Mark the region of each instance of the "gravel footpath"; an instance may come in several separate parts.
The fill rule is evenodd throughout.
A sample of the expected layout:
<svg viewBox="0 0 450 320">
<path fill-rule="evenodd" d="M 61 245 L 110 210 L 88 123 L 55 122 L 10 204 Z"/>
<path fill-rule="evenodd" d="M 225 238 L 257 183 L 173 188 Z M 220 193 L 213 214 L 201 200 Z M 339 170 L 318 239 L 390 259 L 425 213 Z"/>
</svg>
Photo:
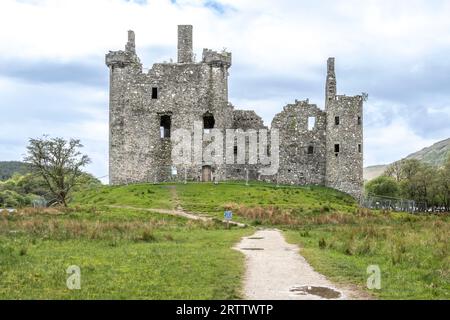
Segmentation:
<svg viewBox="0 0 450 320">
<path fill-rule="evenodd" d="M 235 248 L 245 254 L 246 258 L 246 270 L 244 288 L 245 298 L 251 300 L 265 300 L 269 299 L 278 300 L 306 300 L 329 299 L 371 299 L 368 295 L 359 291 L 355 288 L 350 288 L 338 287 L 330 282 L 326 277 L 313 270 L 307 261 L 300 255 L 298 246 L 287 243 L 279 230 L 261 230 L 249 237 L 244 237 L 241 241 Z"/>
</svg>

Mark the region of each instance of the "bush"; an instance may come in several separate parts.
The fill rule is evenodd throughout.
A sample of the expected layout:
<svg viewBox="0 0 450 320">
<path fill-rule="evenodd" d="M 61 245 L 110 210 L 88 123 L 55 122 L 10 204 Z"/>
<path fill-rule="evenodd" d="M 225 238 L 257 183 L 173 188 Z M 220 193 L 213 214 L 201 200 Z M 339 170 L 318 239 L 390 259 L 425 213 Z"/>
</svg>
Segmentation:
<svg viewBox="0 0 450 320">
<path fill-rule="evenodd" d="M 146 242 L 152 242 L 156 241 L 156 238 L 153 233 L 148 230 L 144 230 L 142 234 L 142 236 L 140 240 Z"/>
<path fill-rule="evenodd" d="M 323 238 L 322 237 L 319 241 L 319 248 L 321 249 L 325 249 L 327 244 L 326 243 L 325 239 Z"/>
<path fill-rule="evenodd" d="M 7 191 L 0 192 L 0 206 L 5 207 L 20 207 L 31 204 L 31 200 L 30 197 L 24 196 L 21 195 L 14 191 L 10 190 L 5 190 Z"/>
<path fill-rule="evenodd" d="M 399 194 L 400 189 L 398 184 L 393 178 L 385 176 L 381 176 L 368 182 L 365 186 L 366 193 L 380 196 L 397 197 Z"/>
</svg>

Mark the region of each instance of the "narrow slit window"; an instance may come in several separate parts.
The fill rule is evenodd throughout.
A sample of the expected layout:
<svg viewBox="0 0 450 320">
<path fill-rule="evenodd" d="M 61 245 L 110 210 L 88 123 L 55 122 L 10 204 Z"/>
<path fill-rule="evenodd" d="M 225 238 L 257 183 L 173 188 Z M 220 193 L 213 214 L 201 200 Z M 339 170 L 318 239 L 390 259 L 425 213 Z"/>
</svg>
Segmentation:
<svg viewBox="0 0 450 320">
<path fill-rule="evenodd" d="M 307 153 L 311 155 L 312 154 L 314 153 L 314 147 L 312 146 L 308 146 L 308 148 Z"/>
<path fill-rule="evenodd" d="M 308 117 L 308 130 L 310 131 L 314 129 L 316 121 L 316 117 Z"/>
<path fill-rule="evenodd" d="M 158 99 L 158 88 L 156 87 L 152 87 L 152 99 Z"/>
<path fill-rule="evenodd" d="M 237 155 L 238 151 L 238 147 L 236 146 L 234 146 L 234 155 Z"/>
<path fill-rule="evenodd" d="M 335 125 L 339 125 L 340 123 L 340 117 L 339 116 L 335 116 Z"/>
<path fill-rule="evenodd" d="M 171 122 L 171 116 L 169 115 L 162 115 L 160 119 L 160 137 L 163 138 L 170 138 Z"/>
<path fill-rule="evenodd" d="M 361 125 L 361 116 L 358 116 L 357 119 L 357 124 L 360 125 Z"/>
<path fill-rule="evenodd" d="M 335 153 L 339 153 L 340 151 L 340 144 L 335 144 L 334 147 L 334 151 Z"/>
<path fill-rule="evenodd" d="M 362 151 L 362 145 L 360 144 L 358 144 L 358 152 L 361 153 Z"/>
</svg>

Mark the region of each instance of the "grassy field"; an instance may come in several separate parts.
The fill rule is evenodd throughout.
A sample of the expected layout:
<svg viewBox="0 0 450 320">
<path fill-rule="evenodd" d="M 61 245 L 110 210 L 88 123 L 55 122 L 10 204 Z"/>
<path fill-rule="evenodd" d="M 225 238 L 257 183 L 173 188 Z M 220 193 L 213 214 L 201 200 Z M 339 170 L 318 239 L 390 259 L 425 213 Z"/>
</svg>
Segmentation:
<svg viewBox="0 0 450 320">
<path fill-rule="evenodd" d="M 230 248 L 243 236 L 253 234 L 254 228 L 224 230 L 223 224 L 216 222 L 194 222 L 181 218 L 134 209 L 111 208 L 111 204 L 144 208 L 172 209 L 179 203 L 185 210 L 222 218 L 224 209 L 233 209 L 233 219 L 255 226 L 275 227 L 283 230 L 289 242 L 300 244 L 303 254 L 315 269 L 337 282 L 355 284 L 364 289 L 367 276 L 366 270 L 369 265 L 377 265 L 381 268 L 382 289 L 368 292 L 381 299 L 450 299 L 450 222 L 448 216 L 424 216 L 363 210 L 348 196 L 328 188 L 276 186 L 258 183 L 247 186 L 243 183 L 222 183 L 218 184 L 134 185 L 118 187 L 103 187 L 77 193 L 70 209 L 45 211 L 25 210 L 14 216 L 3 214 L 0 218 L 0 298 L 35 298 L 88 299 L 92 298 L 205 299 L 239 299 L 244 267 L 242 254 Z M 66 288 L 66 268 L 70 265 L 80 265 L 82 274 L 82 289 L 71 291 Z"/>
<path fill-rule="evenodd" d="M 349 197 L 331 189 L 316 187 L 297 188 L 293 187 L 275 187 L 271 185 L 257 184 L 247 187 L 243 184 L 205 185 L 185 185 L 177 188 L 184 207 L 195 211 L 221 215 L 224 208 L 231 208 L 239 220 L 255 225 L 274 226 L 284 230 L 289 242 L 301 245 L 303 254 L 315 269 L 338 282 L 353 284 L 365 289 L 368 276 L 366 268 L 370 265 L 378 265 L 381 270 L 382 286 L 380 290 L 367 290 L 376 297 L 383 299 L 450 299 L 450 217 L 444 216 L 424 215 L 420 216 L 403 213 L 376 212 L 358 208 L 357 204 Z"/>
<path fill-rule="evenodd" d="M 433 216 L 423 217 L 397 213 L 369 213 L 362 210 L 357 214 L 348 217 L 343 215 L 326 218 L 321 221 L 312 221 L 285 232 L 289 242 L 298 244 L 303 248 L 301 252 L 316 270 L 339 282 L 350 283 L 365 287 L 368 276 L 367 268 L 370 264 L 379 266 L 381 273 L 381 289 L 369 291 L 376 297 L 383 299 L 450 299 L 450 222 L 448 217 L 441 217 Z"/>
<path fill-rule="evenodd" d="M 83 210 L 79 208 L 64 212 L 24 210 L 17 217 L 4 215 L 0 219 L 0 298 L 5 299 L 185 299 L 235 299 L 240 297 L 241 280 L 243 272 L 243 256 L 230 248 L 244 235 L 252 231 L 244 229 L 225 230 L 221 224 L 189 221 L 185 219 L 141 211 L 108 208 Z M 71 264 L 81 267 L 81 290 L 68 290 L 66 286 L 66 270 Z"/>
</svg>

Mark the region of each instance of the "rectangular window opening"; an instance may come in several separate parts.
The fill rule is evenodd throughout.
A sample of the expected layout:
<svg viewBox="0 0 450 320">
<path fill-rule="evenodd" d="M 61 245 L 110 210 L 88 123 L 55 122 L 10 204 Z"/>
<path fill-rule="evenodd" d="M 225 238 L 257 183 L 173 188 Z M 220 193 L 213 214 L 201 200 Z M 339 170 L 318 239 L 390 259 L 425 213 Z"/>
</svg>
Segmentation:
<svg viewBox="0 0 450 320">
<path fill-rule="evenodd" d="M 171 122 L 171 116 L 169 115 L 162 115 L 160 118 L 160 137 L 163 138 L 170 138 Z"/>
<path fill-rule="evenodd" d="M 340 144 L 335 144 L 334 147 L 334 151 L 335 153 L 339 153 L 340 151 Z"/>
<path fill-rule="evenodd" d="M 315 153 L 314 152 L 314 147 L 312 146 L 308 146 L 308 152 L 306 153 L 311 154 Z"/>
<path fill-rule="evenodd" d="M 316 117 L 308 117 L 308 130 L 310 131 L 314 129 L 316 120 Z"/>
<path fill-rule="evenodd" d="M 361 125 L 361 116 L 358 116 L 357 119 L 357 124 L 360 125 Z"/>
<path fill-rule="evenodd" d="M 152 87 L 152 99 L 158 99 L 158 88 L 156 87 Z"/>
<path fill-rule="evenodd" d="M 340 117 L 339 116 L 335 116 L 335 125 L 339 125 L 340 123 Z"/>
<path fill-rule="evenodd" d="M 358 144 L 358 152 L 361 153 L 362 151 L 362 145 L 360 144 Z"/>
</svg>

